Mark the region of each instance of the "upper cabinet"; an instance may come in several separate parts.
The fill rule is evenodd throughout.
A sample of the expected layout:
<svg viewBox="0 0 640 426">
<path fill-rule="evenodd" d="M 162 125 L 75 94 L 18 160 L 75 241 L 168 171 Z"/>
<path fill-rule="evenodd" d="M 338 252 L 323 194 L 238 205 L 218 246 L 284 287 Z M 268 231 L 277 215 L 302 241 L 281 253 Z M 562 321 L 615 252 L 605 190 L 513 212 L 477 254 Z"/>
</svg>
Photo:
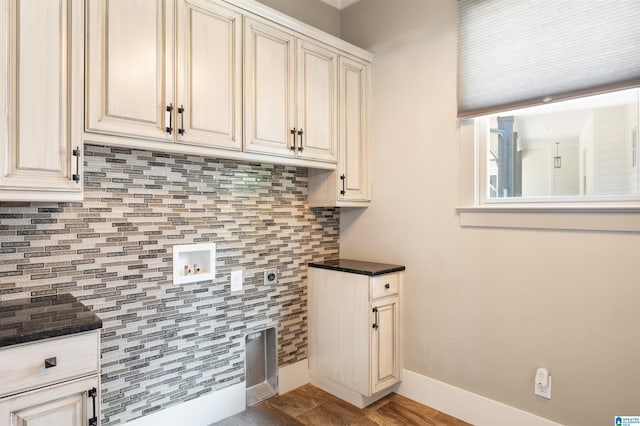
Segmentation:
<svg viewBox="0 0 640 426">
<path fill-rule="evenodd" d="M 245 48 L 245 149 L 249 151 L 276 154 L 287 155 L 291 149 L 291 155 L 294 155 L 296 144 L 294 140 L 297 136 L 294 131 L 295 113 L 294 95 L 295 91 L 295 36 L 282 28 L 246 17 L 244 34 Z"/>
<path fill-rule="evenodd" d="M 3 171 L 0 175 L 0 200 L 41 201 L 74 201 L 82 199 L 81 159 L 82 147 L 83 31 L 84 0 L 53 0 L 42 2 L 19 0 L 0 0 L 0 21 L 5 24 L 0 30 L 0 73 L 5 76 L 0 85 L 0 107 L 3 112 L 0 122 L 0 147 Z"/>
<path fill-rule="evenodd" d="M 339 172 L 331 174 L 330 185 L 316 185 L 316 180 L 310 177 L 310 194 L 324 194 L 318 205 L 367 205 L 370 198 L 368 167 L 368 86 L 370 53 L 288 17 L 253 0 L 92 0 L 87 2 L 86 29 L 85 140 L 99 143 L 306 167 Z"/>
<path fill-rule="evenodd" d="M 337 72 L 338 52 L 321 43 L 300 37 L 280 26 L 252 18 L 245 18 L 244 42 L 245 48 L 245 150 L 276 155 L 331 162 L 335 163 L 337 158 L 337 119 L 338 115 L 337 100 Z"/>
<path fill-rule="evenodd" d="M 241 127 L 241 28 L 242 14 L 208 1 L 188 0 L 97 0 L 88 3 L 87 96 L 86 127 L 88 131 L 179 143 L 235 149 L 241 149 L 242 140 Z"/>
<path fill-rule="evenodd" d="M 299 136 L 298 154 L 299 158 L 308 158 L 332 162 L 336 162 L 338 154 L 338 55 L 336 51 L 316 42 L 298 38 L 297 43 L 297 93 L 297 132 Z"/>
<path fill-rule="evenodd" d="M 339 170 L 340 188 L 337 200 L 345 202 L 370 201 L 369 149 L 368 120 L 368 103 L 369 65 L 351 58 L 340 57 L 340 159 Z"/>
<path fill-rule="evenodd" d="M 165 129 L 165 106 L 171 102 L 174 88 L 172 47 L 173 43 L 173 25 L 165 25 L 165 21 L 171 22 L 172 9 L 167 9 L 164 0 L 99 0 L 87 2 L 87 86 L 86 124 L 88 130 L 138 137 L 165 140 L 170 140 L 171 136 Z"/>
<path fill-rule="evenodd" d="M 339 56 L 339 159 L 337 171 L 309 170 L 309 204 L 313 207 L 366 207 L 371 201 L 371 182 L 369 164 L 369 106 L 370 64 L 366 62 L 347 56 Z"/>
<path fill-rule="evenodd" d="M 177 35 L 177 91 L 176 104 L 178 108 L 177 141 L 181 143 L 225 148 L 238 150 L 242 149 L 242 14 L 209 2 L 179 0 L 178 4 Z"/>
</svg>

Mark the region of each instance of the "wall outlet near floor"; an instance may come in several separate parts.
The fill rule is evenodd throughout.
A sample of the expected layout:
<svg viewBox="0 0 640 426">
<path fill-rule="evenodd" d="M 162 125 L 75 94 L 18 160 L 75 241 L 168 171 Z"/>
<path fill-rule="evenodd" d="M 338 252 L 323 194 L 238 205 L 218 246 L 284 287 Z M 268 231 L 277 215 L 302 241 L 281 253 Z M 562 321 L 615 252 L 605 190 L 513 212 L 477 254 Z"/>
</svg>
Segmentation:
<svg viewBox="0 0 640 426">
<path fill-rule="evenodd" d="M 231 290 L 229 291 L 233 292 L 242 291 L 243 285 L 243 274 L 242 270 L 231 271 Z"/>
<path fill-rule="evenodd" d="M 278 279 L 277 270 L 276 268 L 272 268 L 270 269 L 266 269 L 264 272 L 264 285 L 273 285 L 278 283 Z"/>
<path fill-rule="evenodd" d="M 552 376 L 548 372 L 547 368 L 538 368 L 536 375 L 534 379 L 534 394 L 544 398 L 551 399 L 551 392 Z"/>
</svg>

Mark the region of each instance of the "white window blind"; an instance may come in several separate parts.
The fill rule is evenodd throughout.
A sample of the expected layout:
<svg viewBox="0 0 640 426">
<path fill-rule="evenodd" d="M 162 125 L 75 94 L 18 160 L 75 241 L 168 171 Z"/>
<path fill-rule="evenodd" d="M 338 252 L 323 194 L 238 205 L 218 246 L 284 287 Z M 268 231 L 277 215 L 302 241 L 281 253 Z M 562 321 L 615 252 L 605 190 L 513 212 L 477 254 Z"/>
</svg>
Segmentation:
<svg viewBox="0 0 640 426">
<path fill-rule="evenodd" d="M 640 86 L 640 0 L 459 0 L 458 95 L 458 117 L 471 117 L 493 112 L 544 103 L 553 100 L 565 99 L 612 90 Z"/>
</svg>

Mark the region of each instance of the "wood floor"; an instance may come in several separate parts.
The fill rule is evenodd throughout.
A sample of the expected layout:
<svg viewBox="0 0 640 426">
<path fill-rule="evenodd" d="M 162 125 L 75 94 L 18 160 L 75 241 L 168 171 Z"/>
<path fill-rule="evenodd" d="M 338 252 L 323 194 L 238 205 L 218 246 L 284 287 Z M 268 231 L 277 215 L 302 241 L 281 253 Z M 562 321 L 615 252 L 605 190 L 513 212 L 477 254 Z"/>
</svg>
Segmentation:
<svg viewBox="0 0 640 426">
<path fill-rule="evenodd" d="M 437 426 L 461 426 L 469 424 L 428 407 L 393 393 L 364 409 L 360 409 L 318 388 L 308 384 L 285 394 L 274 397 L 255 406 L 249 408 L 245 411 L 215 424 L 225 426 L 262 425 L 266 426 L 279 425 L 307 425 L 320 426 L 343 425 L 414 425 Z"/>
</svg>

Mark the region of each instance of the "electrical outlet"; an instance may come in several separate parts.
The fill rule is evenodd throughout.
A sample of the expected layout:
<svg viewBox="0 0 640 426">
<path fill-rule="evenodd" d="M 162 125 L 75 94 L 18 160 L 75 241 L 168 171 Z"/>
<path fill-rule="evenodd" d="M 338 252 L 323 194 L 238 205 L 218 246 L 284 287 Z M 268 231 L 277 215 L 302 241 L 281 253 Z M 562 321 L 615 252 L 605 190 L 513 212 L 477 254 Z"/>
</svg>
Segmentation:
<svg viewBox="0 0 640 426">
<path fill-rule="evenodd" d="M 278 283 L 277 269 L 273 268 L 264 271 L 264 285 L 274 285 Z"/>
<path fill-rule="evenodd" d="M 536 382 L 534 384 L 534 391 L 535 395 L 537 395 L 547 399 L 551 399 L 551 394 L 552 376 L 550 375 L 549 374 L 548 379 L 546 386 L 543 386 L 543 385 Z"/>
</svg>

